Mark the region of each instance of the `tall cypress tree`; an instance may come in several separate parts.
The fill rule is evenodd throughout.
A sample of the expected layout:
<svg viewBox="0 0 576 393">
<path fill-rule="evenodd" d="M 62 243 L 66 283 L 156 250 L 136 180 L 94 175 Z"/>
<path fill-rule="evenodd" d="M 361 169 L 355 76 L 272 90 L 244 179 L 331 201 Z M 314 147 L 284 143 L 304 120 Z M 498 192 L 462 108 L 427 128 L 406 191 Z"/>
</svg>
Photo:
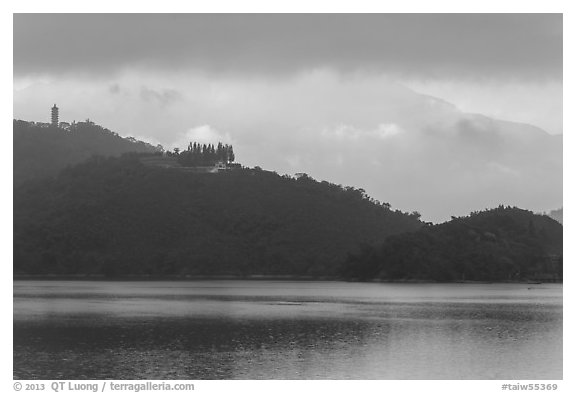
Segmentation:
<svg viewBox="0 0 576 393">
<path fill-rule="evenodd" d="M 223 156 L 223 146 L 222 142 L 219 142 L 217 146 L 216 152 L 217 160 L 220 161 L 225 161 L 224 157 Z"/>
<path fill-rule="evenodd" d="M 234 162 L 235 161 L 235 157 L 232 145 L 230 145 L 229 150 L 228 159 L 230 163 Z"/>
</svg>

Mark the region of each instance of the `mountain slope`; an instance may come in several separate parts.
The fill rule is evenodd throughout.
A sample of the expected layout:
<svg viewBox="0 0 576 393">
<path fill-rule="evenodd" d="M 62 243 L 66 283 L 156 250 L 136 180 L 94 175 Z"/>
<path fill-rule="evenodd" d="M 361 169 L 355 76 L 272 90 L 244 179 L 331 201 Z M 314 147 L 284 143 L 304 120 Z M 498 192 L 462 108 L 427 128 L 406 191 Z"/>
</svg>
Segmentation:
<svg viewBox="0 0 576 393">
<path fill-rule="evenodd" d="M 91 122 L 74 123 L 69 130 L 53 127 L 44 126 L 20 120 L 13 120 L 14 179 L 14 184 L 18 185 L 28 180 L 41 178 L 54 175 L 67 166 L 79 163 L 94 155 L 115 156 L 128 152 L 155 152 L 157 148 L 131 138 L 123 138 L 116 134 Z"/>
<path fill-rule="evenodd" d="M 14 273 L 105 274 L 110 276 L 130 274 L 145 275 L 250 274 L 335 275 L 349 252 L 358 251 L 362 243 L 373 243 L 393 234 L 417 229 L 422 225 L 417 215 L 391 211 L 388 205 L 372 202 L 362 190 L 342 187 L 325 182 L 317 182 L 306 176 L 295 179 L 260 170 L 241 169 L 215 174 L 193 174 L 179 170 L 144 166 L 137 155 L 126 155 L 119 158 L 94 158 L 85 163 L 65 170 L 55 179 L 28 183 L 16 190 L 14 197 Z"/>
<path fill-rule="evenodd" d="M 467 280 L 520 280 L 546 278 L 562 279 L 562 226 L 549 217 L 535 214 L 526 210 L 502 206 L 496 209 L 473 213 L 467 217 L 455 218 L 443 224 L 426 226 L 417 231 L 387 238 L 381 246 L 365 248 L 360 254 L 350 256 L 342 273 L 348 278 L 371 279 L 388 279 L 392 280 L 413 279 L 448 281 Z"/>
</svg>

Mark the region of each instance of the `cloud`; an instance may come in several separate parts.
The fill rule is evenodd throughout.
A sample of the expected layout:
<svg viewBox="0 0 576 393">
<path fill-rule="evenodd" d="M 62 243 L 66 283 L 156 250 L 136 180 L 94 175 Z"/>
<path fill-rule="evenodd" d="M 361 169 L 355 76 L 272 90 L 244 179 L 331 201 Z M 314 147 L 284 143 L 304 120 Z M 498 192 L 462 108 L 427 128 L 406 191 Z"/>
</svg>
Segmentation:
<svg viewBox="0 0 576 393">
<path fill-rule="evenodd" d="M 508 175 L 513 176 L 518 176 L 520 175 L 519 171 L 513 169 L 497 162 L 488 162 L 487 165 L 488 168 L 495 171 Z"/>
<path fill-rule="evenodd" d="M 322 129 L 321 134 L 323 137 L 341 140 L 359 140 L 372 139 L 372 138 L 384 140 L 396 136 L 404 131 L 397 124 L 391 123 L 383 123 L 377 125 L 377 127 L 373 129 L 364 130 L 351 125 L 341 124 L 334 127 Z"/>
<path fill-rule="evenodd" d="M 140 91 L 140 96 L 142 100 L 150 102 L 150 101 L 158 103 L 162 107 L 169 105 L 175 102 L 183 99 L 182 95 L 179 91 L 172 89 L 163 89 L 159 91 L 154 90 L 147 87 L 143 86 Z"/>
<path fill-rule="evenodd" d="M 327 68 L 342 72 L 380 72 L 434 78 L 443 77 L 545 79 L 562 77 L 562 14 L 14 14 L 14 71 L 16 75 L 77 73 L 82 74 L 110 74 L 129 69 L 196 70 L 208 73 L 249 74 L 261 76 L 293 74 L 316 68 Z"/>
<path fill-rule="evenodd" d="M 381 139 L 387 139 L 391 137 L 395 136 L 399 134 L 404 131 L 397 125 L 392 123 L 390 124 L 379 124 L 377 129 L 373 132 L 375 135 Z"/>
<path fill-rule="evenodd" d="M 419 93 L 440 97 L 457 105 L 458 109 L 464 112 L 480 113 L 498 119 L 533 124 L 553 134 L 561 134 L 563 130 L 562 116 L 563 90 L 562 79 L 550 79 L 529 81 L 512 78 L 485 80 L 463 80 L 448 77 L 436 79 L 406 79 L 401 82 Z"/>
<path fill-rule="evenodd" d="M 216 144 L 220 142 L 231 144 L 232 142 L 232 137 L 227 133 L 221 133 L 209 125 L 202 125 L 191 128 L 181 135 L 176 142 L 172 144 L 172 148 L 177 147 L 181 149 L 186 149 L 190 142 L 196 142 L 208 144 Z"/>
<path fill-rule="evenodd" d="M 111 85 L 110 84 L 109 91 L 112 94 L 117 94 L 121 92 L 121 88 L 119 84 L 117 83 L 115 83 Z"/>
<path fill-rule="evenodd" d="M 290 155 L 285 157 L 286 162 L 287 162 L 292 169 L 298 168 L 301 167 L 301 160 L 299 155 Z"/>
</svg>

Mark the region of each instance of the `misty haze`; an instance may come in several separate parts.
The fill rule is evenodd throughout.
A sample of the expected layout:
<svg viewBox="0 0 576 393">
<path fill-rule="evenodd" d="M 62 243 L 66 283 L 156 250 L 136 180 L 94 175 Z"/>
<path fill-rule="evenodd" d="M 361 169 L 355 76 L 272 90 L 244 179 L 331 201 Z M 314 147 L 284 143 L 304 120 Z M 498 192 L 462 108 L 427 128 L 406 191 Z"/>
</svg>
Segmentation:
<svg viewBox="0 0 576 393">
<path fill-rule="evenodd" d="M 14 182 L 14 379 L 562 379 L 563 184 L 562 129 L 562 14 L 14 14 L 14 119 L 13 124 Z"/>
</svg>

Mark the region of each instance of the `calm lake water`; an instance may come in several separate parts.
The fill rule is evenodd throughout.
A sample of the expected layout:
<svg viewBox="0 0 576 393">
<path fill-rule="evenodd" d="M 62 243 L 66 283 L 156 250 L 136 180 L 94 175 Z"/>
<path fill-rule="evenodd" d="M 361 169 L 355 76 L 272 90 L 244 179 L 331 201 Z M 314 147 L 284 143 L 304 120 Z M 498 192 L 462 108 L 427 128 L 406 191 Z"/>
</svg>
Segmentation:
<svg viewBox="0 0 576 393">
<path fill-rule="evenodd" d="M 14 281 L 14 379 L 418 379 L 562 379 L 562 284 L 399 284 L 324 282 L 239 281 L 144 282 Z"/>
</svg>

